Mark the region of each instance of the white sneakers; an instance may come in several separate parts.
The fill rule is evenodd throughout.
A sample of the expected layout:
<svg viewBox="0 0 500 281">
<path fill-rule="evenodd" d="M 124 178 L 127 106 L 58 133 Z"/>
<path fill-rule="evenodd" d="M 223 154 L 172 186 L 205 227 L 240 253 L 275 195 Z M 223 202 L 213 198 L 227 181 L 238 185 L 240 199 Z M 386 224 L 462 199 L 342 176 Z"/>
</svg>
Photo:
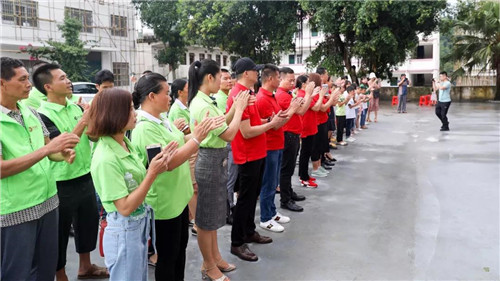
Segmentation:
<svg viewBox="0 0 500 281">
<path fill-rule="evenodd" d="M 266 230 L 274 232 L 284 232 L 284 227 L 279 223 L 286 223 L 290 222 L 290 218 L 285 216 L 284 216 L 278 212 L 277 213 L 271 220 L 270 220 L 266 222 L 260 222 L 260 227 Z"/>
<path fill-rule="evenodd" d="M 354 142 L 356 139 L 352 137 L 350 137 L 345 140 L 349 142 Z"/>
<path fill-rule="evenodd" d="M 272 219 L 277 222 L 282 223 L 286 223 L 290 222 L 290 218 L 281 214 L 278 211 L 277 213 Z"/>
<path fill-rule="evenodd" d="M 272 219 L 266 222 L 260 222 L 260 227 L 266 230 L 274 232 L 282 232 L 284 231 L 284 227 Z"/>
</svg>

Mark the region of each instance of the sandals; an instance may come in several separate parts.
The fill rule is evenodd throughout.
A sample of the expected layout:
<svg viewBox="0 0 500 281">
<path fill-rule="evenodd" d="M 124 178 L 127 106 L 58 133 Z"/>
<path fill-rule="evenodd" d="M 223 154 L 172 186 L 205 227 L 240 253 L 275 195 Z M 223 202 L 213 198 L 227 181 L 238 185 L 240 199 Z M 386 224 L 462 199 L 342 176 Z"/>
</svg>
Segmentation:
<svg viewBox="0 0 500 281">
<path fill-rule="evenodd" d="M 91 268 L 88 273 L 84 274 L 78 274 L 77 278 L 80 279 L 102 279 L 109 278 L 109 274 L 108 270 L 104 267 L 100 267 L 92 263 Z"/>
<path fill-rule="evenodd" d="M 222 273 L 223 272 L 230 272 L 236 269 L 236 266 L 233 264 L 232 264 L 225 262 L 229 265 L 226 267 L 224 267 L 219 264 L 223 261 L 222 257 L 216 264 L 216 265 Z"/>
<path fill-rule="evenodd" d="M 203 269 L 203 265 L 201 270 L 202 278 L 203 280 L 207 280 L 207 279 L 211 281 L 229 281 L 229 278 L 225 275 L 224 274 L 220 277 L 216 279 L 215 279 L 208 275 L 208 271 L 213 269 L 217 267 L 217 265 L 215 265 L 215 266 L 209 269 Z"/>
</svg>

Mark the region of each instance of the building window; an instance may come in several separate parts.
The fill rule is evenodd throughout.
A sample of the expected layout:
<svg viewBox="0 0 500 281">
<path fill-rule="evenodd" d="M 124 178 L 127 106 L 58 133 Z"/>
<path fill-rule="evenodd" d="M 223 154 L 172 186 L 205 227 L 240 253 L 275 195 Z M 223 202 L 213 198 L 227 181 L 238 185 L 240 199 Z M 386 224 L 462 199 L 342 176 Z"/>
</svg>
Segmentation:
<svg viewBox="0 0 500 281">
<path fill-rule="evenodd" d="M 216 61 L 220 66 L 221 64 L 221 56 L 219 55 L 214 56 L 216 57 Z"/>
<path fill-rule="evenodd" d="M 207 59 L 211 59 L 210 60 L 212 59 L 212 54 L 207 54 Z"/>
<path fill-rule="evenodd" d="M 110 15 L 111 22 L 110 26 L 111 30 L 111 34 L 114 36 L 118 36 L 127 37 L 127 17 L 120 16 L 116 15 Z"/>
<path fill-rule="evenodd" d="M 187 60 L 186 59 L 186 54 L 183 54 L 180 58 L 179 62 L 181 66 L 182 65 L 186 65 Z"/>
<path fill-rule="evenodd" d="M 205 59 L 205 54 L 204 53 L 200 53 L 199 55 L 199 59 L 200 61 Z"/>
<path fill-rule="evenodd" d="M 92 33 L 93 31 L 93 22 L 92 11 L 73 8 L 71 7 L 65 7 L 65 17 L 70 17 L 80 21 L 82 23 L 82 27 L 81 31 L 87 33 Z"/>
<path fill-rule="evenodd" d="M 128 86 L 129 84 L 129 63 L 125 62 L 113 62 L 113 71 L 115 78 L 115 86 Z"/>
<path fill-rule="evenodd" d="M 295 64 L 295 55 L 289 55 L 289 64 Z"/>
<path fill-rule="evenodd" d="M 318 35 L 318 30 L 316 29 L 311 29 L 311 36 L 313 37 L 317 37 Z"/>
<path fill-rule="evenodd" d="M 195 54 L 193 53 L 189 53 L 189 63 L 190 65 L 194 63 L 195 59 Z"/>
<path fill-rule="evenodd" d="M 302 64 L 302 55 L 297 55 L 297 62 L 295 63 L 299 64 Z"/>
<path fill-rule="evenodd" d="M 223 66 L 227 66 L 227 62 L 228 56 L 224 55 L 223 58 Z"/>
<path fill-rule="evenodd" d="M 2 23 L 9 23 L 21 26 L 28 27 L 38 27 L 38 3 L 34 1 L 26 0 L 1 0 L 2 6 Z"/>
</svg>

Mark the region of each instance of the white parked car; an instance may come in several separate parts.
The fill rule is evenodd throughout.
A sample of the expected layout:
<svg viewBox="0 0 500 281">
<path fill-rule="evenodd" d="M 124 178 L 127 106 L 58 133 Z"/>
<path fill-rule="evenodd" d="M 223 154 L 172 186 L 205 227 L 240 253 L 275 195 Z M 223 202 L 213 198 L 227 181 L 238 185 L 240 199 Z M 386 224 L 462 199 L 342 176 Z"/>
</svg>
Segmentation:
<svg viewBox="0 0 500 281">
<path fill-rule="evenodd" d="M 73 88 L 73 94 L 77 96 L 81 96 L 84 102 L 88 103 L 93 99 L 95 95 L 98 91 L 95 85 L 95 83 L 87 82 L 74 82 L 73 84 L 72 82 Z"/>
</svg>

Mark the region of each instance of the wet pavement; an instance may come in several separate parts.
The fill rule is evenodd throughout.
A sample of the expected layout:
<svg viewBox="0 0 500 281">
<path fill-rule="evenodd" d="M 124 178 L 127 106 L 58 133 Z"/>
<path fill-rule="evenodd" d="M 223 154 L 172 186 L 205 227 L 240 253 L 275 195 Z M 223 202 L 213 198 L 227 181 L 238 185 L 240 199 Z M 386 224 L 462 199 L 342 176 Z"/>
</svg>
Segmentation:
<svg viewBox="0 0 500 281">
<path fill-rule="evenodd" d="M 307 200 L 301 204 L 306 210 L 302 213 L 294 213 L 284 210 L 278 210 L 293 219 L 285 227 L 285 232 L 277 234 L 258 229 L 259 233 L 271 236 L 274 240 L 273 244 L 249 246 L 261 258 L 255 263 L 245 262 L 230 254 L 230 225 L 219 230 L 219 243 L 222 255 L 228 261 L 237 265 L 238 269 L 227 275 L 233 280 L 409 280 L 421 279 L 448 280 L 499 280 L 499 245 L 500 104 L 463 104 L 453 103 L 449 113 L 451 132 L 439 132 L 440 124 L 431 107 L 419 108 L 411 103 L 408 114 L 396 114 L 394 108 L 382 105 L 378 123 L 371 123 L 368 128 L 354 137 L 358 140 L 331 152 L 339 161 L 327 178 L 318 179 L 319 187 L 315 189 L 299 187 L 297 177 L 293 180 L 295 191 L 306 196 Z M 191 236 L 188 245 L 185 280 L 200 280 L 201 257 L 195 237 Z M 67 271 L 71 280 L 75 280 L 78 261 L 72 241 L 69 247 Z M 102 265 L 104 260 L 93 251 L 93 262 Z M 154 281 L 154 270 L 150 267 L 149 279 Z M 279 194 L 275 200 L 279 207 Z"/>
</svg>

